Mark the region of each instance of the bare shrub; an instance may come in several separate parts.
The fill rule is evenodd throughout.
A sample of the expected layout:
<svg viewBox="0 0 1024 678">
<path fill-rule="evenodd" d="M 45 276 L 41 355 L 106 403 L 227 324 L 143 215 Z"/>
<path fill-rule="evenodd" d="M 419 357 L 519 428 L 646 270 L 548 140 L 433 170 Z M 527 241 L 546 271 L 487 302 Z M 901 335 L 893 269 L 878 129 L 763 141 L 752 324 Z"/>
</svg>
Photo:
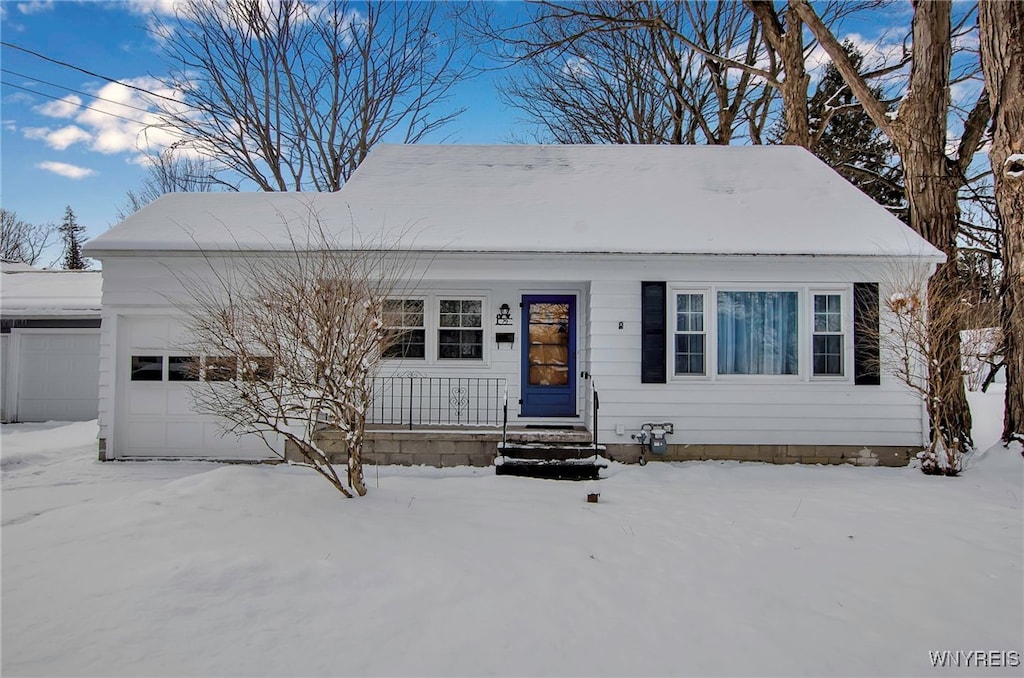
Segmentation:
<svg viewBox="0 0 1024 678">
<path fill-rule="evenodd" d="M 893 271 L 881 299 L 881 318 L 869 325 L 877 328 L 882 357 L 881 370 L 891 374 L 920 398 L 926 405 L 930 423 L 930 441 L 928 449 L 920 454 L 922 471 L 928 474 L 957 475 L 962 470 L 964 454 L 971 450 L 971 442 L 962 438 L 944 418 L 946 399 L 955 399 L 963 387 L 964 374 L 962 370 L 941 369 L 945 362 L 941 359 L 950 347 L 943 344 L 945 333 L 936 335 L 934 327 L 960 328 L 971 304 L 960 293 L 959 284 L 929 281 L 929 270 L 920 268 Z M 941 296 L 941 303 L 936 303 L 936 296 Z M 871 333 L 870 326 L 863 330 Z"/>
<path fill-rule="evenodd" d="M 177 304 L 186 317 L 187 352 L 203 357 L 199 380 L 192 386 L 195 411 L 216 417 L 229 433 L 258 435 L 277 455 L 280 439 L 290 441 L 306 463 L 347 497 L 366 494 L 362 468 L 362 449 L 367 414 L 373 398 L 373 383 L 383 352 L 401 338 L 384 330 L 384 305 L 407 270 L 407 261 L 394 245 L 381 240 L 340 246 L 316 219 L 304 235 L 290 237 L 290 246 L 279 252 L 234 253 L 228 258 L 207 257 L 208 269 L 181 280 L 186 296 Z M 342 431 L 348 468 L 342 479 L 331 464 L 328 453 L 318 445 L 317 433 L 326 428 Z"/>
</svg>

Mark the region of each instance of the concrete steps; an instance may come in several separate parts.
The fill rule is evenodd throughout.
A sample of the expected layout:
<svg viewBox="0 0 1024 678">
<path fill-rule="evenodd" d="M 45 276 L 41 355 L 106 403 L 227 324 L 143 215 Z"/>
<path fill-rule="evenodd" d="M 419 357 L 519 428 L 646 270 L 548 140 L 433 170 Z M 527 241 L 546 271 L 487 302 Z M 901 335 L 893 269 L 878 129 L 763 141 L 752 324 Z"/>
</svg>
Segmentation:
<svg viewBox="0 0 1024 678">
<path fill-rule="evenodd" d="M 496 474 L 563 480 L 599 480 L 599 470 L 608 466 L 600 454 L 605 451 L 604 446 L 592 444 L 590 433 L 586 431 L 545 431 L 543 435 L 532 435 L 533 432 L 526 432 L 497 445 Z M 564 435 L 549 435 L 556 432 Z"/>
</svg>

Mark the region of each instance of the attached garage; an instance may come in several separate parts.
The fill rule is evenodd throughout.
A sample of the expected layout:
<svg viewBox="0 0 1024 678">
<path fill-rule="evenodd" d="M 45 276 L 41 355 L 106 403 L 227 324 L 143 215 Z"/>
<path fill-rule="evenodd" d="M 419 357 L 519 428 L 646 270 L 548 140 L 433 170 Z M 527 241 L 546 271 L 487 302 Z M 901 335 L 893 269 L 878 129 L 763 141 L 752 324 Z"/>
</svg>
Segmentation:
<svg viewBox="0 0 1024 678">
<path fill-rule="evenodd" d="M 126 458 L 149 458 L 264 459 L 272 456 L 262 441 L 254 436 L 239 436 L 224 432 L 220 422 L 194 412 L 192 388 L 199 377 L 185 367 L 195 359 L 178 349 L 181 339 L 176 332 L 181 326 L 172 317 L 152 315 L 117 315 L 114 321 L 122 350 L 116 361 L 117 389 L 123 395 L 117 417 L 121 427 L 119 434 L 126 451 L 119 456 Z"/>
<path fill-rule="evenodd" d="M 0 283 L 0 330 L 3 372 L 0 411 L 3 422 L 64 421 L 81 421 L 95 419 L 98 414 L 98 380 L 99 370 L 101 273 L 89 271 L 49 271 L 5 264 Z"/>
</svg>

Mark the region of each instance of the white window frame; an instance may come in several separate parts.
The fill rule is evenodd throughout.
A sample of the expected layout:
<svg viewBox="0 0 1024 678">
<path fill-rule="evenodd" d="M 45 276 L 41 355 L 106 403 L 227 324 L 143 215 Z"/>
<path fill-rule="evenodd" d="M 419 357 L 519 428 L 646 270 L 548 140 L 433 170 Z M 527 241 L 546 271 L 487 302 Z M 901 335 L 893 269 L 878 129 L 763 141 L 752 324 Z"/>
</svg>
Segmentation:
<svg viewBox="0 0 1024 678">
<path fill-rule="evenodd" d="M 709 303 L 713 317 L 712 341 L 714 345 L 715 361 L 713 367 L 713 379 L 725 383 L 753 383 L 760 384 L 783 383 L 793 383 L 805 380 L 807 372 L 806 337 L 807 330 L 805 306 L 808 298 L 806 286 L 781 283 L 724 283 L 713 286 L 709 291 L 710 297 Z M 756 293 L 781 292 L 797 294 L 797 371 L 793 374 L 721 374 L 718 370 L 718 342 L 719 338 L 718 313 L 718 295 L 723 292 Z"/>
<path fill-rule="evenodd" d="M 669 382 L 709 382 L 759 384 L 784 383 L 853 383 L 853 326 L 852 285 L 831 283 L 716 283 L 705 286 L 686 282 L 670 282 L 668 286 L 666 355 Z M 718 292 L 795 292 L 797 296 L 797 313 L 798 359 L 797 373 L 792 375 L 761 375 L 719 374 L 718 369 Z M 675 374 L 676 300 L 679 294 L 703 294 L 704 301 L 705 375 Z M 840 296 L 842 327 L 842 375 L 815 375 L 813 362 L 814 324 L 814 295 L 836 295 Z"/>
<path fill-rule="evenodd" d="M 437 364 L 455 364 L 478 365 L 486 364 L 487 358 L 487 340 L 486 331 L 488 327 L 486 320 L 488 310 L 486 297 L 470 294 L 456 292 L 448 294 L 440 293 L 436 295 L 436 302 L 433 316 L 435 323 L 433 334 L 434 340 L 433 356 Z M 481 349 L 479 358 L 465 358 L 461 357 L 445 358 L 440 356 L 440 333 L 447 330 L 468 331 L 479 330 Z M 441 304 L 446 301 L 471 302 L 480 301 L 480 323 L 479 327 L 460 326 L 456 327 L 448 326 L 441 327 Z"/>
<path fill-rule="evenodd" d="M 851 296 L 849 288 L 829 287 L 813 287 L 808 289 L 807 300 L 807 330 L 806 348 L 808 357 L 807 366 L 807 373 L 810 381 L 840 382 L 852 381 L 851 362 L 853 358 L 852 351 L 852 329 L 853 325 Z M 840 374 L 814 374 L 814 337 L 818 334 L 830 335 L 841 334 L 841 364 L 842 370 Z M 840 310 L 841 332 L 815 332 L 814 328 L 815 304 L 815 295 L 839 296 L 840 302 Z"/>
<path fill-rule="evenodd" d="M 430 307 L 428 295 L 409 295 L 407 296 L 394 296 L 388 297 L 387 301 L 419 301 L 423 304 L 422 315 L 422 326 L 407 326 L 393 327 L 385 324 L 385 329 L 411 330 L 423 329 L 424 334 L 424 357 L 391 356 L 381 357 L 385 361 L 410 361 L 419 364 L 424 364 L 429 360 L 430 354 L 430 332 L 429 327 Z"/>
<path fill-rule="evenodd" d="M 669 320 L 667 336 L 668 345 L 666 354 L 669 361 L 669 379 L 684 381 L 707 381 L 712 379 L 715 371 L 712 367 L 712 359 L 716 358 L 712 339 L 714 335 L 712 329 L 712 321 L 709 315 L 709 304 L 710 288 L 692 287 L 670 287 Z M 702 334 L 704 338 L 704 370 L 702 374 L 682 373 L 676 373 L 676 336 L 680 334 Z M 682 295 L 698 295 L 702 298 L 703 331 L 699 333 L 690 331 L 682 332 L 677 331 L 678 297 Z"/>
<path fill-rule="evenodd" d="M 480 290 L 438 289 L 427 293 L 402 295 L 398 294 L 388 297 L 394 299 L 422 300 L 424 304 L 425 354 L 424 359 L 395 357 L 381 358 L 384 363 L 396 369 L 406 365 L 413 369 L 442 366 L 447 370 L 478 370 L 490 366 L 491 341 L 488 340 L 488 331 L 493 329 L 493 321 L 487 321 L 491 316 L 489 292 Z M 481 359 L 458 358 L 439 358 L 439 330 L 453 328 L 440 328 L 440 304 L 442 300 L 468 300 L 481 302 L 481 324 L 483 351 Z"/>
</svg>

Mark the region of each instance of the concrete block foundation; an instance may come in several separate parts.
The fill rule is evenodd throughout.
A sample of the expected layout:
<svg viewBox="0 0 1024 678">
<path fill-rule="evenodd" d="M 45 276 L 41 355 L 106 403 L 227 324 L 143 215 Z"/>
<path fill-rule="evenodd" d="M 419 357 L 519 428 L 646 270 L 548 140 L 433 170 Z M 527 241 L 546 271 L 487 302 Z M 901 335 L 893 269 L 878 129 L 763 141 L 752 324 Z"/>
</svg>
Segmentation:
<svg viewBox="0 0 1024 678">
<path fill-rule="evenodd" d="M 363 453 L 364 463 L 388 465 L 425 465 L 437 467 L 470 466 L 484 467 L 493 465 L 502 433 L 496 430 L 420 430 L 410 431 L 394 430 L 380 431 L 366 431 Z M 759 445 L 704 445 L 670 444 L 665 455 L 647 454 L 647 461 L 688 461 L 725 460 L 788 464 L 849 464 L 861 466 L 906 466 L 921 449 L 914 447 L 869 446 Z M 604 457 L 624 463 L 638 463 L 640 448 L 634 444 L 604 444 Z M 319 443 L 331 456 L 332 463 L 345 463 L 346 459 L 340 433 L 325 430 L 320 435 Z M 287 446 L 286 459 L 297 459 L 295 450 Z"/>
</svg>

